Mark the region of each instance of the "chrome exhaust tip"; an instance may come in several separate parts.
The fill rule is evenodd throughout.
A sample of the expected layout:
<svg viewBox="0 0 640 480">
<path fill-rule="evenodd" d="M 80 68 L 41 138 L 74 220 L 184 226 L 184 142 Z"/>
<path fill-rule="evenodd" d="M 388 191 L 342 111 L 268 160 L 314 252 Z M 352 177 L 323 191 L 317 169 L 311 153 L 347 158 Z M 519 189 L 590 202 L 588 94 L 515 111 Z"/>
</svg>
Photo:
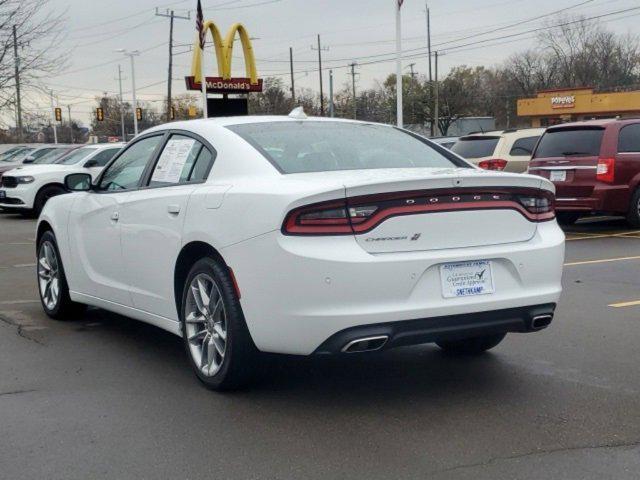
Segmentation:
<svg viewBox="0 0 640 480">
<path fill-rule="evenodd" d="M 532 330 L 539 330 L 544 328 L 548 326 L 552 321 L 553 315 L 549 314 L 544 314 L 533 317 L 531 321 L 530 326 Z"/>
<path fill-rule="evenodd" d="M 379 336 L 376 336 L 360 338 L 349 342 L 340 350 L 344 353 L 359 353 L 373 351 L 381 349 L 386 343 L 388 339 L 388 335 L 383 335 Z"/>
</svg>

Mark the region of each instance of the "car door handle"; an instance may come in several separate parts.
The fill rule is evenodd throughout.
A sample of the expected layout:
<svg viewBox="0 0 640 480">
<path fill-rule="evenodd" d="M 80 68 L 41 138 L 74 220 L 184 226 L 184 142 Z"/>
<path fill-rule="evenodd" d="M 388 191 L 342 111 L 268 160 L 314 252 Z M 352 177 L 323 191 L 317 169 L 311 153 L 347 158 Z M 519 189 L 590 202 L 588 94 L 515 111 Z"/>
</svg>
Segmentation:
<svg viewBox="0 0 640 480">
<path fill-rule="evenodd" d="M 171 214 L 176 215 L 180 213 L 180 205 L 172 204 L 170 205 L 168 205 L 167 210 L 169 214 Z"/>
<path fill-rule="evenodd" d="M 117 222 L 119 219 L 119 212 L 113 212 L 111 215 L 111 220 L 115 222 Z"/>
</svg>

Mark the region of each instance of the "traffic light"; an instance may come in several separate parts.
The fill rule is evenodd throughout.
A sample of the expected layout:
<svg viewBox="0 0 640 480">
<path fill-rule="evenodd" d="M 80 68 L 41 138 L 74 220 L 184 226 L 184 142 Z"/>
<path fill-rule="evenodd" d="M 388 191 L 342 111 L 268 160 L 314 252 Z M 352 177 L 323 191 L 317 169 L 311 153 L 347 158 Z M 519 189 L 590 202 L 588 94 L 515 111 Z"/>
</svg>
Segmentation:
<svg viewBox="0 0 640 480">
<path fill-rule="evenodd" d="M 175 108 L 173 107 L 171 107 L 170 112 L 170 119 L 173 120 L 175 119 Z"/>
<path fill-rule="evenodd" d="M 56 107 L 54 110 L 55 118 L 56 121 L 58 122 L 62 122 L 62 113 L 61 108 Z"/>
<path fill-rule="evenodd" d="M 104 121 L 104 112 L 103 108 L 97 108 L 96 111 L 96 117 L 97 121 Z"/>
<path fill-rule="evenodd" d="M 136 108 L 136 119 L 139 121 L 143 120 L 142 119 L 142 108 Z"/>
<path fill-rule="evenodd" d="M 188 108 L 188 113 L 189 117 L 195 117 L 197 114 L 197 110 L 195 106 L 191 105 Z"/>
</svg>

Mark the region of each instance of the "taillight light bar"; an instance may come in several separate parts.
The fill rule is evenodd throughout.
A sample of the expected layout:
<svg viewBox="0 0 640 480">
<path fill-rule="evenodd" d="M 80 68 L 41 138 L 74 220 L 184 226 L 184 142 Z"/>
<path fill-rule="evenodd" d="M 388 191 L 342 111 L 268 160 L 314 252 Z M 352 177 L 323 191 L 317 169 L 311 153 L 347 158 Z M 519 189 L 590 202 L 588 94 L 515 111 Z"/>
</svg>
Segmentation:
<svg viewBox="0 0 640 480">
<path fill-rule="evenodd" d="M 615 171 L 615 158 L 600 158 L 598 161 L 596 173 L 596 179 L 603 182 L 610 183 L 614 183 Z"/>
<path fill-rule="evenodd" d="M 555 216 L 555 202 L 554 195 L 546 190 L 526 189 L 476 190 L 461 190 L 451 191 L 445 190 L 402 192 L 387 194 L 369 195 L 313 204 L 296 208 L 288 213 L 282 227 L 282 233 L 289 235 L 339 235 L 367 233 L 389 218 L 404 215 L 473 210 L 504 209 L 516 210 L 531 222 L 551 221 Z"/>
<path fill-rule="evenodd" d="M 506 167 L 507 161 L 503 159 L 490 159 L 486 160 L 483 160 L 478 163 L 478 166 L 483 169 L 488 170 L 503 171 Z"/>
</svg>

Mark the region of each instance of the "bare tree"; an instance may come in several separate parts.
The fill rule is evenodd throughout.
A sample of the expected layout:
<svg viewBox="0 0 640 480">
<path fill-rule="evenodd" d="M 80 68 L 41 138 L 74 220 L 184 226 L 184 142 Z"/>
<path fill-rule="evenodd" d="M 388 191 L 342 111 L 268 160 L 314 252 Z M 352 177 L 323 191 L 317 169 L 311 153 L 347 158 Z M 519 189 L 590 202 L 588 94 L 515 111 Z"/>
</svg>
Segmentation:
<svg viewBox="0 0 640 480">
<path fill-rule="evenodd" d="M 17 48 L 19 63 L 18 69 L 21 86 L 26 89 L 44 76 L 54 74 L 62 70 L 65 66 L 67 55 L 59 49 L 63 36 L 64 13 L 54 13 L 49 7 L 49 0 L 0 0 L 0 110 L 15 102 L 15 63 L 14 48 Z M 14 46 L 14 27 L 15 29 L 15 47 Z"/>
</svg>

